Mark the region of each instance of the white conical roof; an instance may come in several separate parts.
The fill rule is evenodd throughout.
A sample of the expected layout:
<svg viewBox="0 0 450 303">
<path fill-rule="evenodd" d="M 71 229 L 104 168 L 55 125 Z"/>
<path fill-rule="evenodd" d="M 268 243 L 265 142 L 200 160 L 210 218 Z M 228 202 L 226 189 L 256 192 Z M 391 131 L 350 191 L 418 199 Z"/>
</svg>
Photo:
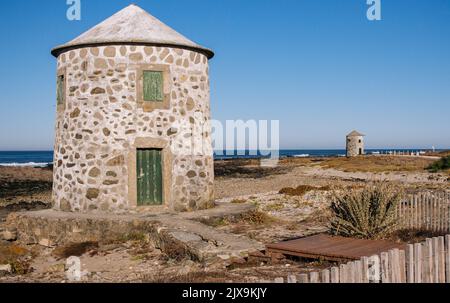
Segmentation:
<svg viewBox="0 0 450 303">
<path fill-rule="evenodd" d="M 347 137 L 356 137 L 365 136 L 365 135 L 359 132 L 354 130 L 355 131 L 352 131 L 349 135 L 348 133 Z"/>
<path fill-rule="evenodd" d="M 208 58 L 212 58 L 215 54 L 210 50 L 198 45 L 174 30 L 136 5 L 133 4 L 125 8 L 68 43 L 57 47 L 52 50 L 52 54 L 56 56 L 70 49 L 88 46 L 116 44 L 133 44 L 152 45 L 171 46 L 192 49 L 204 53 Z"/>
</svg>

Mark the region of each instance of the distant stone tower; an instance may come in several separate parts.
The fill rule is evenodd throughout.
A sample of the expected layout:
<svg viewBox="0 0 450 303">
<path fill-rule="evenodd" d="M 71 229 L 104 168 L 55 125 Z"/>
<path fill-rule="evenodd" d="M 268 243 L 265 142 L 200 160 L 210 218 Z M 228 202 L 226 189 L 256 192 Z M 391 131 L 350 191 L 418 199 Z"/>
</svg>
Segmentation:
<svg viewBox="0 0 450 303">
<path fill-rule="evenodd" d="M 364 138 L 366 136 L 356 131 L 354 131 L 347 135 L 346 151 L 347 149 L 347 157 L 355 157 L 359 155 L 365 155 Z"/>
<path fill-rule="evenodd" d="M 213 184 L 214 178 L 210 120 L 210 93 L 208 60 L 214 56 L 213 52 L 192 42 L 135 5 L 131 5 L 70 42 L 52 50 L 52 54 L 57 58 L 57 110 L 54 170 L 53 204 L 56 210 L 79 212 L 113 212 L 141 208 L 145 211 L 164 209 L 179 211 L 189 211 L 213 207 Z"/>
</svg>

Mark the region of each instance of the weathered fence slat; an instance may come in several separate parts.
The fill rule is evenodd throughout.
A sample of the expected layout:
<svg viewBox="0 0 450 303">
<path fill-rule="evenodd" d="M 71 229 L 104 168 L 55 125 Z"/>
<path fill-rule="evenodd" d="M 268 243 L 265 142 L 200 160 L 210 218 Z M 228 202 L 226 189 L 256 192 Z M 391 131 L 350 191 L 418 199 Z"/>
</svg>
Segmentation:
<svg viewBox="0 0 450 303">
<path fill-rule="evenodd" d="M 431 194 L 428 192 L 409 196 L 401 203 L 399 203 L 396 213 L 398 224 L 398 228 L 415 229 L 426 229 L 431 231 L 450 232 L 450 201 L 446 193 L 439 192 Z"/>
<path fill-rule="evenodd" d="M 445 242 L 444 237 L 440 236 L 442 237 L 438 237 L 438 244 L 439 264 L 439 283 L 445 283 L 446 281 L 445 277 L 446 277 L 445 257 Z"/>
<path fill-rule="evenodd" d="M 450 235 L 447 235 L 445 238 L 445 247 L 446 253 L 445 251 L 446 267 L 446 283 L 450 283 Z"/>
<path fill-rule="evenodd" d="M 299 277 L 299 283 L 309 283 L 309 279 L 308 274 L 300 274 Z"/>
<path fill-rule="evenodd" d="M 372 256 L 368 259 L 368 265 L 369 269 L 368 274 L 369 283 L 380 283 L 381 281 L 381 265 L 380 256 L 376 255 Z"/>
<path fill-rule="evenodd" d="M 324 283 L 330 283 L 330 270 L 326 269 L 321 271 L 321 276 L 320 274 L 321 282 Z"/>
<path fill-rule="evenodd" d="M 423 266 L 422 257 L 422 247 L 423 245 L 419 243 L 415 243 L 417 244 L 414 244 L 414 265 L 415 263 L 414 270 L 414 282 L 417 283 L 421 283 L 423 282 L 422 277 L 422 270 Z"/>
<path fill-rule="evenodd" d="M 339 267 L 339 282 L 342 283 L 348 283 L 347 276 L 347 265 L 345 264 L 341 264 Z"/>
<path fill-rule="evenodd" d="M 340 281 L 340 277 L 339 268 L 337 267 L 332 267 L 330 271 L 330 282 L 333 283 L 339 283 Z"/>
<path fill-rule="evenodd" d="M 317 272 L 314 272 L 310 273 L 310 283 L 319 283 L 319 274 Z"/>
<path fill-rule="evenodd" d="M 389 271 L 389 254 L 386 252 L 382 253 L 381 254 L 381 279 L 382 283 L 391 283 Z"/>
<path fill-rule="evenodd" d="M 362 283 L 369 283 L 369 258 L 367 257 L 363 257 L 361 260 L 361 275 Z"/>
<path fill-rule="evenodd" d="M 406 264 L 406 252 L 403 250 L 399 250 L 399 261 L 400 279 L 399 283 L 407 283 L 407 279 Z"/>
<path fill-rule="evenodd" d="M 407 274 L 406 281 L 408 283 L 414 283 L 414 273 L 415 269 L 414 262 L 414 245 L 410 244 L 409 244 L 406 251 L 406 270 Z"/>
<path fill-rule="evenodd" d="M 440 273 L 439 274 L 440 268 L 439 269 L 440 264 L 440 260 L 439 262 L 440 255 L 439 242 L 438 238 L 433 238 L 432 241 L 432 247 L 433 253 L 432 251 L 433 265 L 433 283 L 439 283 L 439 279 Z"/>
</svg>

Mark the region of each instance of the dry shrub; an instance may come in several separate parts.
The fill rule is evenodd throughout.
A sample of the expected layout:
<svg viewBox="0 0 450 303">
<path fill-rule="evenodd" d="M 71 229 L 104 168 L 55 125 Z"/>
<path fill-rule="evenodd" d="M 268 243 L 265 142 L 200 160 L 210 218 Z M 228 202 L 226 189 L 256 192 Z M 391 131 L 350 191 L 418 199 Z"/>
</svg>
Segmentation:
<svg viewBox="0 0 450 303">
<path fill-rule="evenodd" d="M 148 283 L 157 283 L 161 284 L 168 283 L 225 283 L 229 278 L 225 271 L 213 271 L 209 272 L 205 271 L 196 271 L 181 275 L 172 273 L 168 273 L 160 272 L 153 276 L 146 276 L 143 280 Z"/>
<path fill-rule="evenodd" d="M 82 243 L 75 243 L 59 247 L 53 250 L 52 255 L 60 259 L 66 259 L 73 256 L 80 257 L 91 250 L 98 249 L 99 245 L 98 242 L 84 242 Z"/>
<path fill-rule="evenodd" d="M 279 193 L 291 196 L 302 196 L 311 191 L 329 191 L 331 188 L 328 186 L 319 187 L 315 187 L 307 185 L 302 185 L 295 188 L 285 188 L 281 189 Z"/>
<path fill-rule="evenodd" d="M 235 199 L 230 202 L 233 204 L 243 204 L 247 203 L 247 200 L 241 199 Z"/>
<path fill-rule="evenodd" d="M 276 221 L 275 218 L 271 217 L 271 216 L 263 212 L 255 210 L 249 212 L 242 215 L 241 218 L 242 221 L 255 225 L 264 225 L 273 223 Z"/>
<path fill-rule="evenodd" d="M 29 273 L 32 269 L 30 265 L 33 256 L 31 252 L 24 248 L 13 244 L 2 245 L 0 242 L 0 264 L 7 264 L 11 265 L 12 273 L 16 275 L 23 275 Z"/>
<path fill-rule="evenodd" d="M 400 242 L 412 244 L 416 243 L 423 242 L 428 238 L 433 238 L 447 235 L 447 233 L 445 232 L 434 231 L 423 229 L 400 229 L 402 230 L 398 230 L 394 231 L 390 236 L 389 234 L 389 239 L 396 242 Z"/>
<path fill-rule="evenodd" d="M 398 204 L 402 201 L 403 191 L 388 183 L 384 182 L 376 182 L 366 185 L 362 190 L 346 190 L 334 193 L 333 201 L 331 207 L 332 212 L 331 229 L 332 234 L 348 237 L 353 237 L 367 239 L 379 239 L 387 235 L 395 229 L 397 221 L 395 216 Z"/>
</svg>

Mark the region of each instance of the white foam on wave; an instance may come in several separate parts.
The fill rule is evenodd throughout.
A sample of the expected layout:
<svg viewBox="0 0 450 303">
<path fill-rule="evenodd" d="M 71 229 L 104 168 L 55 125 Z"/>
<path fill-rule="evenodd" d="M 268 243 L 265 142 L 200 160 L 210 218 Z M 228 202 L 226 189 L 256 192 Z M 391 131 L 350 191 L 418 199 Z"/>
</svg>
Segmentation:
<svg viewBox="0 0 450 303">
<path fill-rule="evenodd" d="M 301 154 L 299 155 L 294 155 L 294 157 L 299 158 L 306 158 L 311 156 L 308 154 Z"/>
<path fill-rule="evenodd" d="M 30 162 L 26 163 L 0 163 L 0 167 L 46 167 L 53 163 L 43 163 Z"/>
</svg>

